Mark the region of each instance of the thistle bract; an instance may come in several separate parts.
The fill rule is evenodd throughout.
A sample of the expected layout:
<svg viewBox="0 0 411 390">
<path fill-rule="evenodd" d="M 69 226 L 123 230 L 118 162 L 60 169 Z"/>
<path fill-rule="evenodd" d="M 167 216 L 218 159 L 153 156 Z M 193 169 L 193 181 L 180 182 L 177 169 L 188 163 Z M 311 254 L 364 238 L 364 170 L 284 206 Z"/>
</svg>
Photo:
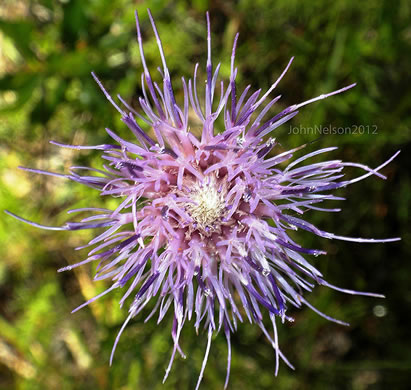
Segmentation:
<svg viewBox="0 0 411 390">
<path fill-rule="evenodd" d="M 328 200 L 341 200 L 329 192 L 374 175 L 385 178 L 379 171 L 394 158 L 396 154 L 375 169 L 359 164 L 334 160 L 309 164 L 309 159 L 320 154 L 333 151 L 333 146 L 293 158 L 306 145 L 275 155 L 276 140 L 270 137 L 275 129 L 295 116 L 300 108 L 307 104 L 347 90 L 353 85 L 289 107 L 271 117 L 269 113 L 281 96 L 270 96 L 292 63 L 292 59 L 284 71 L 266 92 L 251 92 L 249 87 L 238 94 L 236 83 L 237 70 L 234 62 L 238 33 L 235 37 L 231 57 L 231 76 L 226 84 L 218 79 L 220 64 L 212 68 L 210 22 L 207 13 L 208 45 L 205 85 L 198 86 L 198 63 L 192 80 L 182 79 L 183 101 L 177 104 L 159 35 L 152 17 L 149 13 L 160 54 L 162 86 L 153 81 L 145 61 L 141 33 L 137 14 L 137 35 L 142 65 L 140 108 L 137 112 L 119 96 L 115 102 L 93 72 L 94 78 L 131 133 L 131 140 L 122 139 L 112 130 L 106 129 L 114 143 L 94 146 L 79 146 L 51 142 L 62 147 L 100 150 L 105 163 L 103 169 L 73 167 L 67 175 L 26 168 L 30 172 L 63 177 L 96 189 L 104 196 L 116 197 L 119 201 L 116 210 L 96 208 L 77 209 L 70 212 L 88 212 L 93 214 L 77 222 L 69 222 L 61 227 L 48 227 L 18 218 L 35 226 L 55 230 L 104 229 L 84 247 L 90 247 L 88 257 L 79 263 L 59 269 L 63 271 L 91 262 L 99 262 L 95 280 L 109 280 L 112 284 L 106 291 L 81 305 L 74 312 L 115 289 L 125 291 L 119 305 L 128 304 L 128 315 L 115 342 L 111 359 L 120 336 L 129 321 L 136 316 L 151 302 L 155 302 L 149 317 L 156 316 L 158 323 L 168 314 L 173 316 L 172 337 L 174 345 L 164 379 L 168 376 L 176 353 L 185 356 L 179 344 L 182 330 L 187 321 L 191 321 L 197 330 L 204 327 L 207 338 L 207 345 L 197 387 L 200 383 L 208 357 L 213 333 L 223 330 L 228 343 L 227 386 L 231 359 L 230 336 L 244 320 L 257 324 L 273 346 L 276 357 L 276 374 L 281 359 L 292 367 L 280 350 L 277 335 L 277 322 L 292 321 L 286 312 L 290 306 L 299 307 L 306 305 L 327 319 L 345 324 L 320 312 L 305 299 L 303 293 L 311 291 L 317 283 L 350 294 L 381 296 L 338 288 L 325 281 L 322 275 L 307 259 L 326 252 L 303 247 L 289 237 L 289 232 L 302 229 L 324 238 L 364 242 L 389 242 L 398 238 L 377 240 L 345 237 L 321 230 L 301 217 L 308 210 L 335 212 L 340 210 L 320 208 L 319 203 Z M 364 172 L 354 179 L 344 180 L 342 172 L 346 166 L 361 168 Z M 190 129 L 190 121 L 193 114 L 201 125 L 201 135 L 196 137 Z M 273 328 L 269 331 L 262 322 L 265 315 L 271 320 Z M 147 125 L 151 127 L 150 134 L 142 130 Z"/>
</svg>

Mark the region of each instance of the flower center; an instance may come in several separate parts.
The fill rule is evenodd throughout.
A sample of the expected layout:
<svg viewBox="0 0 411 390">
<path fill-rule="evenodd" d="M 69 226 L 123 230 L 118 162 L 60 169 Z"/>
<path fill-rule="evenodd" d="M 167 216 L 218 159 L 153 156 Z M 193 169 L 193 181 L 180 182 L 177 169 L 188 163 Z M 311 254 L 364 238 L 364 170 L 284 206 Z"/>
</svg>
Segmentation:
<svg viewBox="0 0 411 390">
<path fill-rule="evenodd" d="M 187 204 L 187 210 L 190 215 L 196 224 L 196 229 L 201 230 L 206 233 L 210 233 L 216 230 L 219 224 L 219 220 L 222 218 L 225 212 L 225 203 L 224 196 L 226 192 L 222 185 L 218 187 L 215 178 L 211 178 L 207 181 L 201 184 L 195 184 L 188 197 L 193 201 Z"/>
</svg>

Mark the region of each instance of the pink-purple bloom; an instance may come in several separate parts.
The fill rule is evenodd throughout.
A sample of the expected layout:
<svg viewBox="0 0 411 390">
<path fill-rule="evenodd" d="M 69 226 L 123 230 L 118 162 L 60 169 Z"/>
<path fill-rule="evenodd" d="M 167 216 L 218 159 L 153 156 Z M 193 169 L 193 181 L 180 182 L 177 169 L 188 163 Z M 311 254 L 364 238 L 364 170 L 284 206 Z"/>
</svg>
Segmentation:
<svg viewBox="0 0 411 390">
<path fill-rule="evenodd" d="M 85 246 L 91 248 L 86 259 L 58 270 L 64 271 L 95 261 L 99 263 L 95 280 L 111 280 L 111 286 L 102 293 L 78 307 L 74 312 L 115 289 L 125 290 L 120 305 L 127 302 L 129 313 L 114 344 L 111 361 L 120 336 L 128 322 L 154 301 L 153 309 L 148 317 L 157 316 L 158 323 L 170 312 L 174 319 L 171 333 L 174 345 L 164 379 L 168 376 L 177 352 L 184 357 L 179 341 L 185 322 L 192 321 L 196 329 L 205 328 L 207 346 L 197 385 L 201 382 L 214 333 L 223 330 L 228 346 L 226 387 L 229 379 L 231 356 L 230 336 L 244 320 L 257 324 L 273 346 L 276 357 L 276 374 L 280 359 L 292 367 L 280 349 L 277 334 L 277 321 L 293 321 L 287 314 L 288 307 L 307 306 L 325 318 L 343 325 L 347 324 L 323 314 L 305 299 L 304 292 L 310 292 L 317 283 L 348 294 L 382 297 L 378 294 L 359 292 L 336 287 L 324 280 L 322 274 L 306 259 L 326 253 L 321 250 L 302 247 L 289 236 L 289 232 L 302 229 L 321 237 L 362 243 L 391 242 L 399 238 L 379 239 L 350 238 L 323 231 L 301 217 L 307 210 L 338 212 L 337 208 L 322 208 L 318 205 L 325 200 L 343 200 L 329 192 L 374 175 L 386 179 L 379 171 L 396 157 L 397 153 L 376 168 L 335 160 L 306 164 L 313 157 L 337 149 L 331 146 L 294 158 L 306 145 L 278 154 L 274 153 L 277 142 L 272 136 L 274 130 L 295 116 L 300 108 L 310 103 L 350 89 L 354 84 L 289 107 L 273 116 L 269 114 L 280 96 L 272 97 L 272 93 L 291 65 L 292 59 L 279 77 L 264 94 L 259 90 L 251 92 L 249 86 L 240 94 L 236 85 L 237 68 L 234 63 L 238 33 L 235 37 L 231 57 L 231 75 L 228 84 L 218 80 L 220 64 L 212 68 L 210 22 L 207 12 L 208 48 L 205 85 L 199 86 L 197 63 L 192 81 L 182 78 L 183 101 L 177 104 L 160 37 L 149 13 L 160 54 L 162 86 L 154 82 L 146 65 L 139 22 L 136 14 L 138 41 L 143 69 L 141 84 L 143 95 L 139 100 L 140 108 L 137 112 L 119 95 L 116 103 L 93 72 L 94 78 L 135 138 L 127 140 L 119 137 L 113 130 L 106 129 L 114 143 L 94 146 L 79 146 L 51 142 L 56 145 L 76 149 L 95 149 L 100 151 L 105 162 L 103 170 L 74 166 L 68 175 L 26 168 L 27 171 L 66 178 L 96 189 L 104 196 L 118 198 L 118 207 L 114 210 L 91 207 L 69 211 L 92 214 L 76 222 L 69 222 L 61 227 L 50 227 L 37 224 L 11 214 L 17 218 L 38 227 L 55 230 L 104 229 Z M 358 167 L 365 172 L 354 179 L 343 179 L 344 167 Z M 199 122 L 202 136 L 196 137 L 190 129 Z M 266 315 L 271 321 L 273 329 L 268 331 L 263 319 Z M 148 134 L 143 128 L 150 126 L 151 130 Z"/>
</svg>

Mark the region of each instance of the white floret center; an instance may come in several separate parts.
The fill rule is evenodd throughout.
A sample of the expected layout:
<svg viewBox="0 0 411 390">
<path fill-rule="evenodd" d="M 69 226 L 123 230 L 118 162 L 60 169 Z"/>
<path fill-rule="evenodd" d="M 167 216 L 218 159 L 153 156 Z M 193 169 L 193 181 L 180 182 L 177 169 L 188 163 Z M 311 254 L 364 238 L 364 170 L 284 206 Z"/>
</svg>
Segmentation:
<svg viewBox="0 0 411 390">
<path fill-rule="evenodd" d="M 193 202 L 188 204 L 187 209 L 191 217 L 197 225 L 197 228 L 206 231 L 210 229 L 214 230 L 215 226 L 215 223 L 221 219 L 225 210 L 225 205 L 224 192 L 222 188 L 218 188 L 214 179 L 210 179 L 207 183 L 197 184 L 191 189 L 190 196 L 191 201 Z"/>
</svg>

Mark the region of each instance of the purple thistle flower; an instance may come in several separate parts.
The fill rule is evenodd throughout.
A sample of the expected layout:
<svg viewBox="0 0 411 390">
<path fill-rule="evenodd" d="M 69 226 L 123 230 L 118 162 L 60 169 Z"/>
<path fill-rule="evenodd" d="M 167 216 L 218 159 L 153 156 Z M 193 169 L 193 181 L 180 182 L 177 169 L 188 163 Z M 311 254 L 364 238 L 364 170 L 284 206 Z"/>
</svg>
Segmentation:
<svg viewBox="0 0 411 390">
<path fill-rule="evenodd" d="M 400 238 L 379 239 L 349 238 L 321 230 L 298 216 L 311 210 L 335 212 L 340 210 L 321 208 L 317 205 L 325 200 L 343 200 L 329 192 L 374 175 L 386 179 L 379 171 L 397 156 L 398 152 L 375 169 L 359 164 L 335 160 L 303 165 L 309 158 L 337 149 L 333 147 L 320 149 L 293 160 L 283 169 L 284 164 L 306 145 L 267 158 L 277 142 L 269 136 L 275 129 L 295 116 L 300 108 L 308 104 L 352 88 L 355 84 L 289 107 L 273 117 L 266 115 L 280 97 L 269 97 L 291 65 L 292 59 L 278 79 L 263 95 L 260 89 L 248 96 L 249 86 L 240 96 L 237 92 L 236 81 L 237 70 L 234 64 L 238 33 L 235 37 L 231 57 L 231 75 L 228 85 L 217 85 L 220 64 L 213 70 L 211 58 L 210 20 L 207 12 L 208 44 L 204 106 L 200 102 L 197 84 L 198 63 L 195 67 L 193 80 L 182 79 L 184 98 L 181 107 L 176 101 L 160 38 L 152 16 L 149 12 L 162 63 L 163 87 L 153 81 L 145 61 L 138 16 L 136 12 L 137 35 L 143 69 L 141 86 L 144 95 L 139 100 L 143 115 L 135 111 L 119 96 L 119 106 L 105 89 L 94 73 L 93 77 L 137 140 L 133 142 L 121 138 L 109 129 L 105 129 L 115 142 L 96 146 L 67 145 L 51 141 L 55 145 L 76 149 L 99 149 L 106 163 L 103 170 L 73 166 L 68 175 L 27 168 L 21 168 L 31 172 L 67 178 L 99 190 L 101 195 L 118 197 L 118 209 L 84 208 L 69 212 L 91 212 L 92 216 L 57 227 L 43 226 L 6 212 L 18 219 L 40 228 L 55 230 L 105 229 L 84 247 L 92 247 L 86 259 L 76 264 L 61 268 L 60 272 L 94 261 L 99 262 L 95 280 L 109 279 L 113 283 L 107 290 L 76 308 L 73 313 L 116 288 L 125 290 L 120 305 L 131 295 L 129 313 L 114 343 L 110 364 L 121 334 L 129 321 L 140 313 L 154 299 L 155 305 L 148 318 L 158 314 L 158 323 L 171 311 L 174 319 L 171 333 L 174 345 L 164 379 L 168 376 L 177 352 L 185 358 L 179 342 L 184 324 L 192 319 L 197 332 L 201 326 L 207 331 L 207 346 L 197 385 L 201 383 L 214 332 L 224 331 L 228 346 L 226 387 L 229 379 L 231 356 L 230 335 L 245 318 L 259 326 L 275 349 L 277 374 L 280 359 L 293 368 L 279 348 L 276 319 L 293 321 L 286 313 L 289 306 L 299 307 L 306 305 L 325 318 L 343 325 L 348 324 L 323 314 L 304 298 L 303 292 L 312 290 L 317 283 L 345 293 L 378 297 L 382 295 L 338 288 L 324 280 L 322 275 L 305 257 L 326 254 L 322 250 L 304 248 L 290 238 L 288 231 L 303 229 L 321 237 L 363 243 L 392 242 Z M 201 138 L 197 138 L 190 130 L 189 115 L 191 109 L 202 124 Z M 360 168 L 366 172 L 354 179 L 343 180 L 342 170 L 347 166 Z M 269 316 L 273 327 L 271 335 L 263 323 L 264 312 Z M 154 136 L 149 136 L 141 127 L 143 121 L 152 128 Z"/>
</svg>

